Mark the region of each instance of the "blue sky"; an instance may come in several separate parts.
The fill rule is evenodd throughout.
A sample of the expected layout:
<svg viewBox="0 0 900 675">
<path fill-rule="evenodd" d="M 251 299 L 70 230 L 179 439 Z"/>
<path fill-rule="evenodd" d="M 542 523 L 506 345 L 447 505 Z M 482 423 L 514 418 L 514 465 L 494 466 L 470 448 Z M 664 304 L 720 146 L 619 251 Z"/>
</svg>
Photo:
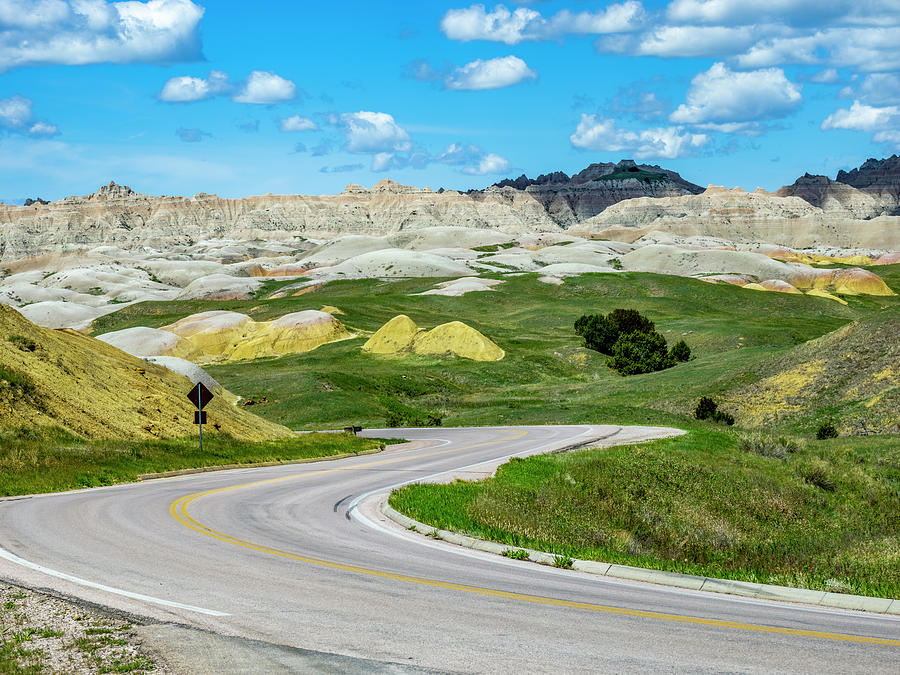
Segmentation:
<svg viewBox="0 0 900 675">
<path fill-rule="evenodd" d="M 896 0 L 652 0 L 492 3 L 335 1 L 327 3 L 160 0 L 115 3 L 102 0 L 0 0 L 0 199 L 11 204 L 37 195 L 46 199 L 89 193 L 111 179 L 150 194 L 192 194 L 202 191 L 233 197 L 266 193 L 335 193 L 351 182 L 369 186 L 386 177 L 408 184 L 461 189 L 485 186 L 505 177 L 562 170 L 572 174 L 593 162 L 629 158 L 673 169 L 696 183 L 774 189 L 807 172 L 830 175 L 900 149 L 900 3 Z"/>
</svg>

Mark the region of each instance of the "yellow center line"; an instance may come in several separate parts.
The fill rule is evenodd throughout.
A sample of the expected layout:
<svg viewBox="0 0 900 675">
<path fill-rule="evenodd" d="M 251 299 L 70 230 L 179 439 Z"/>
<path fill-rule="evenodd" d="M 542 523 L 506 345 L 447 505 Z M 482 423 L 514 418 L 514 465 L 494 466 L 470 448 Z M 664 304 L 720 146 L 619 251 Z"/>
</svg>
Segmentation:
<svg viewBox="0 0 900 675">
<path fill-rule="evenodd" d="M 578 609 L 590 611 L 731 629 L 832 640 L 900 647 L 900 640 L 771 626 L 634 609 L 558 599 L 449 582 L 401 574 L 307 556 L 244 540 L 216 530 L 198 521 L 189 514 L 188 507 L 200 498 L 234 490 L 277 483 L 296 479 L 387 464 L 434 455 L 460 451 L 521 438 L 528 431 L 519 431 L 509 437 L 462 447 L 386 459 L 347 466 L 310 472 L 208 490 L 187 495 L 172 502 L 169 509 L 171 516 L 181 524 L 198 533 L 243 548 L 291 560 L 371 576 L 438 588 L 543 605 Z"/>
</svg>

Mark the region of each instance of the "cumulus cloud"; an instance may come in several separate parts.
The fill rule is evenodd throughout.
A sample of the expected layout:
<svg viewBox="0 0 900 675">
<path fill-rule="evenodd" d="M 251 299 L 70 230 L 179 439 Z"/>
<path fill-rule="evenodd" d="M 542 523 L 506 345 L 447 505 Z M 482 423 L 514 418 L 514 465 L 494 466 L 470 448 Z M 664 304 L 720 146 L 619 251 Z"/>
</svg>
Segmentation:
<svg viewBox="0 0 900 675">
<path fill-rule="evenodd" d="M 47 122 L 36 119 L 33 112 L 33 104 L 32 100 L 17 94 L 9 98 L 0 99 L 0 128 L 10 132 L 19 133 L 39 137 L 55 136 L 58 132 L 58 128 L 54 125 Z"/>
<path fill-rule="evenodd" d="M 382 112 L 361 111 L 341 114 L 338 119 L 338 124 L 344 133 L 346 138 L 345 150 L 355 153 L 376 153 L 406 151 L 411 149 L 411 142 L 408 132 L 397 124 L 392 115 Z"/>
<path fill-rule="evenodd" d="M 576 130 L 570 137 L 570 141 L 574 147 L 587 150 L 610 152 L 627 152 L 638 158 L 654 158 L 673 159 L 689 155 L 708 141 L 708 135 L 688 132 L 681 127 L 660 127 L 636 131 L 618 128 L 615 120 L 602 118 L 596 115 L 582 114 Z"/>
<path fill-rule="evenodd" d="M 895 106 L 881 107 L 870 106 L 855 100 L 849 109 L 840 109 L 828 116 L 821 124 L 821 130 L 843 129 L 865 131 L 886 131 L 900 124 L 900 107 Z"/>
<path fill-rule="evenodd" d="M 523 60 L 513 55 L 486 60 L 478 59 L 454 70 L 452 74 L 446 78 L 445 85 L 447 89 L 456 90 L 482 90 L 502 88 L 516 84 L 526 79 L 536 79 L 537 75 Z"/>
<path fill-rule="evenodd" d="M 199 28 L 204 9 L 189 0 L 160 0 L 117 2 L 101 0 L 0 0 L 0 71 L 20 66 L 56 64 L 79 65 L 109 62 L 114 63 L 167 63 L 201 59 L 202 55 Z"/>
<path fill-rule="evenodd" d="M 510 162 L 505 158 L 497 154 L 490 153 L 481 158 L 477 166 L 463 167 L 462 172 L 469 175 L 476 175 L 499 174 L 508 172 L 511 168 Z"/>
<path fill-rule="evenodd" d="M 173 77 L 166 82 L 158 96 L 160 100 L 168 102 L 179 103 L 193 102 L 207 99 L 220 94 L 226 93 L 230 88 L 228 76 L 224 71 L 211 70 L 207 78 L 202 78 L 187 76 Z"/>
<path fill-rule="evenodd" d="M 787 115 L 801 103 L 802 99 L 799 86 L 789 81 L 781 69 L 774 68 L 745 72 L 733 72 L 722 63 L 715 63 L 710 69 L 695 76 L 687 93 L 687 102 L 679 106 L 670 116 L 670 121 L 680 124 L 723 124 L 774 119 Z"/>
<path fill-rule="evenodd" d="M 317 124 L 312 120 L 299 115 L 295 115 L 290 117 L 281 119 L 279 123 L 280 130 L 283 132 L 293 132 L 317 130 L 318 128 Z"/>
<path fill-rule="evenodd" d="M 519 8 L 511 11 L 503 5 L 498 5 L 489 12 L 483 4 L 475 4 L 467 8 L 450 9 L 441 20 L 441 29 L 449 39 L 464 41 L 483 40 L 515 44 L 524 41 L 548 40 L 557 39 L 570 35 L 602 34 L 632 31 L 639 27 L 645 19 L 645 12 L 640 2 L 630 0 L 620 4 L 613 4 L 596 12 L 574 12 L 563 10 L 546 18 L 535 9 Z"/>
<path fill-rule="evenodd" d="M 656 20 L 639 31 L 601 37 L 594 43 L 597 51 L 676 58 L 714 57 L 732 59 L 741 69 L 755 69 L 789 64 L 852 68 L 862 72 L 876 72 L 900 69 L 900 54 L 896 49 L 900 36 L 900 4 L 895 0 L 762 0 L 751 3 L 741 0 L 672 0 Z"/>
<path fill-rule="evenodd" d="M 297 93 L 296 86 L 293 82 L 284 78 L 270 71 L 253 71 L 233 99 L 235 102 L 253 104 L 274 104 L 292 100 Z"/>
<path fill-rule="evenodd" d="M 856 98 L 871 105 L 888 105 L 900 103 L 900 73 L 873 73 L 864 78 L 860 84 L 856 93 Z"/>
</svg>

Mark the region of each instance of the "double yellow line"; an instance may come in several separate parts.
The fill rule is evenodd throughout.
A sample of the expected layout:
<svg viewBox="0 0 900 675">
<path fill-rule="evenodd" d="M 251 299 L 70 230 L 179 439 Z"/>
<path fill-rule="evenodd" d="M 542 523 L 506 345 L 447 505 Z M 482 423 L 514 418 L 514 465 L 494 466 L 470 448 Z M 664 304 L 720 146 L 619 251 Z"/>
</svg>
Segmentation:
<svg viewBox="0 0 900 675">
<path fill-rule="evenodd" d="M 438 588 L 543 605 L 578 609 L 590 611 L 722 628 L 851 642 L 900 647 L 900 640 L 769 626 L 593 604 L 460 584 L 372 569 L 308 556 L 244 540 L 214 529 L 193 518 L 188 511 L 189 505 L 201 498 L 234 490 L 278 483 L 301 478 L 388 464 L 428 456 L 464 450 L 516 439 L 525 435 L 528 431 L 519 431 L 507 438 L 451 449 L 398 457 L 253 482 L 208 490 L 187 495 L 173 502 L 169 510 L 174 519 L 197 533 L 243 548 L 278 557 L 349 572 Z"/>
</svg>

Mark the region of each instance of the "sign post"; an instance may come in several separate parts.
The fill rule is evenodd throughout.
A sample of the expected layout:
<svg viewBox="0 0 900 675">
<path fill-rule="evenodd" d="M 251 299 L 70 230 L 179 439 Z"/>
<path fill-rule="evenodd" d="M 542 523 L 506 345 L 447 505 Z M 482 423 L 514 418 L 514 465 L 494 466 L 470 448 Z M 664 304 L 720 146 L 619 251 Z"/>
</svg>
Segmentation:
<svg viewBox="0 0 900 675">
<path fill-rule="evenodd" d="M 188 398 L 197 408 L 194 415 L 194 423 L 198 425 L 199 433 L 200 450 L 202 454 L 202 426 L 206 421 L 207 413 L 203 409 L 213 398 L 213 394 L 202 382 L 198 382 L 195 386 L 188 394 Z"/>
</svg>

